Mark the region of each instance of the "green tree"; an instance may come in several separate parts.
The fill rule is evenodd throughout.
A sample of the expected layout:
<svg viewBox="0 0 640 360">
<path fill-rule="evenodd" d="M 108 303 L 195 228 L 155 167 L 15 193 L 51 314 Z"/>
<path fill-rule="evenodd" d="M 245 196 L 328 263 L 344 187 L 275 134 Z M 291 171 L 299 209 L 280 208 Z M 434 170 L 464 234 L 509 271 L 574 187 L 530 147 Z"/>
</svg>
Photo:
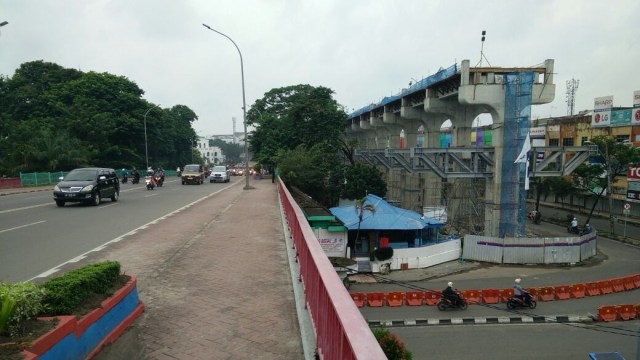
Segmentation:
<svg viewBox="0 0 640 360">
<path fill-rule="evenodd" d="M 220 139 L 215 139 L 210 141 L 210 146 L 215 146 L 219 147 L 222 151 L 225 158 L 227 164 L 236 164 L 241 162 L 241 156 L 243 152 L 243 147 L 238 144 L 234 144 L 226 142 Z"/>
<path fill-rule="evenodd" d="M 607 190 L 612 189 L 617 176 L 626 176 L 628 164 L 632 163 L 636 163 L 640 161 L 640 149 L 634 147 L 629 144 L 618 142 L 614 138 L 606 136 L 599 136 L 590 140 L 598 150 L 592 157 L 593 164 L 581 164 L 572 174 L 572 182 L 575 188 L 579 189 L 595 199 L 586 222 L 588 223 L 598 202 Z M 609 214 L 610 232 L 615 235 L 613 212 L 612 213 L 613 194 L 609 193 Z"/>
<path fill-rule="evenodd" d="M 357 163 L 355 165 L 345 167 L 344 181 L 341 193 L 341 197 L 347 199 L 357 199 L 365 197 L 369 193 L 382 197 L 386 196 L 387 189 L 387 185 L 383 178 L 382 174 L 375 166 Z"/>
</svg>

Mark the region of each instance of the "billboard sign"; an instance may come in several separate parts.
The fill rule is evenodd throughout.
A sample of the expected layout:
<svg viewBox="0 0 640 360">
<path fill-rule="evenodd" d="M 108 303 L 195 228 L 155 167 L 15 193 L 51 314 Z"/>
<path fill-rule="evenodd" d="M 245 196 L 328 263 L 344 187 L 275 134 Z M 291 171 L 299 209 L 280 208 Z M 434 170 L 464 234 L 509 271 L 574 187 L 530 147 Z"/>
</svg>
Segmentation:
<svg viewBox="0 0 640 360">
<path fill-rule="evenodd" d="M 640 90 L 636 90 L 638 91 L 634 91 L 633 104 L 634 108 L 632 110 L 631 121 L 633 125 L 640 125 Z"/>
<path fill-rule="evenodd" d="M 611 109 L 613 104 L 613 96 L 606 96 L 604 97 L 599 97 L 594 99 L 594 112 L 592 116 L 591 127 L 606 127 L 610 126 L 611 113 Z"/>
<path fill-rule="evenodd" d="M 624 109 L 622 110 L 617 110 L 611 111 L 611 115 L 610 122 L 611 126 L 627 126 L 631 125 L 632 109 Z"/>
</svg>

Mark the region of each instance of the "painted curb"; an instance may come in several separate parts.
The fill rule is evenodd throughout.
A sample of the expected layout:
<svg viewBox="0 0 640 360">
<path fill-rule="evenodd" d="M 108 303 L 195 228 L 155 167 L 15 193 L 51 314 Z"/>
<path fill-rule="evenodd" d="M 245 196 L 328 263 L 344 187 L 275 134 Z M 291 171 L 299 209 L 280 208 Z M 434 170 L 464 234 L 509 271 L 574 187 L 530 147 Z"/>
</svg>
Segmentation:
<svg viewBox="0 0 640 360">
<path fill-rule="evenodd" d="M 541 315 L 537 316 L 505 316 L 483 317 L 432 319 L 434 318 L 424 319 L 398 320 L 368 320 L 367 322 L 370 327 L 400 327 L 423 326 L 454 325 L 476 325 L 499 324 L 558 323 L 589 323 L 594 322 L 593 317 L 588 315 Z"/>
<path fill-rule="evenodd" d="M 61 316 L 45 318 L 41 320 L 59 319 L 58 325 L 47 333 L 34 341 L 29 349 L 23 351 L 22 354 L 25 359 L 58 359 L 81 360 L 90 358 L 96 355 L 104 346 L 114 342 L 126 328 L 132 324 L 144 311 L 144 305 L 138 296 L 136 276 L 131 276 L 129 282 L 102 303 L 101 307 L 92 311 L 79 319 L 74 316 Z"/>
</svg>

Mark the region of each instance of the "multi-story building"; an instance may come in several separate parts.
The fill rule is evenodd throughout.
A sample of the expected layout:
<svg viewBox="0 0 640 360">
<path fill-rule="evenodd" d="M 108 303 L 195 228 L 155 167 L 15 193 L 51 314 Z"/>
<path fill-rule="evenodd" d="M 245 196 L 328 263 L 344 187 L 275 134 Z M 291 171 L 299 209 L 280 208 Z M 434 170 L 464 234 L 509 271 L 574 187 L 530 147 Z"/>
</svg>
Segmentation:
<svg viewBox="0 0 640 360">
<path fill-rule="evenodd" d="M 215 165 L 224 163 L 224 156 L 221 149 L 216 146 L 210 146 L 210 138 L 202 137 L 198 137 L 196 147 L 205 163 L 204 165 Z"/>
</svg>

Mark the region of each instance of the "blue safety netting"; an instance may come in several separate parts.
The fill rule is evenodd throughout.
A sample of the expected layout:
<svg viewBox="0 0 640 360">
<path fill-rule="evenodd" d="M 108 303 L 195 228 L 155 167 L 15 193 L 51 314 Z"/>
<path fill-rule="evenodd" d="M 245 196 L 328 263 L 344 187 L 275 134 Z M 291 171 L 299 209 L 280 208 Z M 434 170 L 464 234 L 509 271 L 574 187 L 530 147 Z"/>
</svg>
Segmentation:
<svg viewBox="0 0 640 360">
<path fill-rule="evenodd" d="M 526 193 L 525 186 L 527 163 L 514 163 L 522 149 L 530 128 L 531 107 L 534 72 L 518 72 L 504 74 L 505 90 L 505 99 L 503 145 L 501 180 L 499 231 L 499 237 L 521 237 L 525 235 L 526 213 Z"/>
<path fill-rule="evenodd" d="M 380 102 L 368 105 L 356 110 L 348 115 L 348 120 L 359 116 L 366 112 L 372 111 L 373 109 L 384 106 L 400 99 L 404 96 L 411 94 L 418 91 L 422 91 L 433 84 L 448 78 L 456 74 L 458 70 L 456 64 L 455 64 L 445 69 L 441 69 L 436 73 L 420 80 L 413 84 L 407 89 L 396 95 L 384 97 Z"/>
</svg>

